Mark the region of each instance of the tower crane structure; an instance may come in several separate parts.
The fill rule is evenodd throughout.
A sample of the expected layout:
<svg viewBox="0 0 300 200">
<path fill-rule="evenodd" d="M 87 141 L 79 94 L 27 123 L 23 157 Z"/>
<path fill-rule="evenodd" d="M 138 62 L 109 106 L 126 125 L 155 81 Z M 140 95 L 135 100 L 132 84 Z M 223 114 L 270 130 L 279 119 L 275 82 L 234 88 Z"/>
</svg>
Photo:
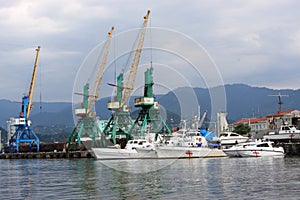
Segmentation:
<svg viewBox="0 0 300 200">
<path fill-rule="evenodd" d="M 147 133 L 154 133 L 155 135 L 153 139 L 156 141 L 159 134 L 172 134 L 170 129 L 162 117 L 160 113 L 160 107 L 158 102 L 156 102 L 153 93 L 153 84 L 154 86 L 153 77 L 153 69 L 152 67 L 146 70 L 144 76 L 145 74 L 144 97 L 135 98 L 134 102 L 134 106 L 141 108 L 138 116 L 130 130 L 129 134 L 136 136 L 134 137 L 139 137 L 144 138 Z"/>
<path fill-rule="evenodd" d="M 132 137 L 128 132 L 133 124 L 133 121 L 130 116 L 130 109 L 127 103 L 132 92 L 133 91 L 138 67 L 142 51 L 143 44 L 149 17 L 150 13 L 149 9 L 144 17 L 143 25 L 138 37 L 138 40 L 131 65 L 129 71 L 127 78 L 126 76 L 125 85 L 123 82 L 123 73 L 120 74 L 117 79 L 117 93 L 116 98 L 112 101 L 108 102 L 108 109 L 113 112 L 111 117 L 105 127 L 103 133 L 110 136 L 113 144 L 116 144 L 118 139 L 126 138 L 126 142 Z"/>
<path fill-rule="evenodd" d="M 83 96 L 83 102 L 80 108 L 75 109 L 75 115 L 79 117 L 78 122 L 68 138 L 68 149 L 74 149 L 82 148 L 82 144 L 85 143 L 85 148 L 90 149 L 88 148 L 104 145 L 106 139 L 102 137 L 102 131 L 98 118 L 93 110 L 95 104 L 98 99 L 103 77 L 109 52 L 112 36 L 114 30 L 113 26 L 108 33 L 108 38 L 105 43 L 99 68 L 98 69 L 96 77 L 93 85 L 91 94 L 89 94 L 89 85 L 88 83 L 84 85 L 83 94 L 75 93 Z"/>
<path fill-rule="evenodd" d="M 33 98 L 34 90 L 35 86 L 36 74 L 38 64 L 40 49 L 40 45 L 36 50 L 36 54 L 33 71 L 30 86 L 28 95 L 23 96 L 22 99 L 22 103 L 21 112 L 19 113 L 19 117 L 15 118 L 13 118 L 13 121 L 11 125 L 15 126 L 15 131 L 9 140 L 9 147 L 10 151 L 14 152 L 18 152 L 20 143 L 29 143 L 30 149 L 31 151 L 34 147 L 38 151 L 39 151 L 40 145 L 40 141 L 38 137 L 35 132 L 31 129 L 31 121 L 28 119 L 30 115 L 31 111 L 33 107 Z"/>
</svg>

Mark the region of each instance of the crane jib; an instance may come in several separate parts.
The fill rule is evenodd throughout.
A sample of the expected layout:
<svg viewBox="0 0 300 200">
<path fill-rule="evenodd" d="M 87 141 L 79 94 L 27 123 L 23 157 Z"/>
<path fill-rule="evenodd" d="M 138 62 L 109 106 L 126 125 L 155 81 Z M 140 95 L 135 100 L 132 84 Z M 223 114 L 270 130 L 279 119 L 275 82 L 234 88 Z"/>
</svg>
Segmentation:
<svg viewBox="0 0 300 200">
<path fill-rule="evenodd" d="M 28 105 L 26 109 L 26 118 L 28 118 L 32 109 L 33 105 L 33 101 L 32 101 L 34 90 L 35 83 L 36 77 L 36 71 L 38 63 L 39 56 L 40 50 L 40 46 L 37 46 L 39 47 L 35 50 L 37 51 L 36 54 L 34 66 L 32 77 L 32 78 L 29 90 L 28 101 Z"/>
<path fill-rule="evenodd" d="M 98 98 L 103 77 L 108 55 L 113 32 L 114 31 L 114 27 L 112 27 L 110 31 L 108 33 L 108 38 L 104 47 L 104 50 L 101 62 L 99 67 L 98 70 L 94 83 L 92 90 L 91 98 L 90 98 L 87 110 L 87 113 L 90 113 L 91 109 L 92 109 L 95 103 Z"/>
<path fill-rule="evenodd" d="M 129 75 L 127 76 L 125 84 L 125 88 L 133 88 L 130 90 L 124 90 L 123 92 L 123 96 L 121 104 L 121 107 L 125 105 L 128 100 L 134 87 L 136 76 L 137 70 L 139 63 L 142 50 L 142 48 L 146 31 L 146 29 L 148 22 L 150 11 L 149 9 L 144 17 L 144 21 L 142 29 L 140 33 L 138 42 L 137 47 L 135 51 L 134 57 L 129 71 Z"/>
</svg>

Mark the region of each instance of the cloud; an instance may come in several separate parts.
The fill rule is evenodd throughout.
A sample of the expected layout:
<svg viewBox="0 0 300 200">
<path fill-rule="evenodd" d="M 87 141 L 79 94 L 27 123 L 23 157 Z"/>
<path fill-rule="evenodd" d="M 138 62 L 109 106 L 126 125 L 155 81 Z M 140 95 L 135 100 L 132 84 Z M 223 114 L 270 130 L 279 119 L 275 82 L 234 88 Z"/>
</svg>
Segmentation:
<svg viewBox="0 0 300 200">
<path fill-rule="evenodd" d="M 288 47 L 290 51 L 288 51 L 297 55 L 300 55 L 300 29 L 296 30 L 289 38 L 289 42 Z"/>
<path fill-rule="evenodd" d="M 225 83 L 243 83 L 261 86 L 277 87 L 297 87 L 295 74 L 299 61 L 300 45 L 299 14 L 300 4 L 297 0 L 278 1 L 266 0 L 240 1 L 234 0 L 226 1 L 226 4 L 218 0 L 212 1 L 208 0 L 183 2 L 178 0 L 157 2 L 131 0 L 126 2 L 112 1 L 100 1 L 93 0 L 83 1 L 79 0 L 69 1 L 48 0 L 43 1 L 21 0 L 2 2 L 0 8 L 0 44 L 1 70 L 0 77 L 8 86 L 2 87 L 1 98 L 18 100 L 25 90 L 24 86 L 29 84 L 34 58 L 34 50 L 38 45 L 42 46 L 40 58 L 43 91 L 45 100 L 54 101 L 58 100 L 70 101 L 72 97 L 72 91 L 75 78 L 81 64 L 92 49 L 106 39 L 108 30 L 115 25 L 115 35 L 136 28 L 140 28 L 147 10 L 151 9 L 149 27 L 158 27 L 170 29 L 187 36 L 203 47 L 216 65 Z M 169 41 L 164 37 L 157 41 L 163 49 L 180 49 L 181 56 L 188 57 L 192 61 L 199 56 L 194 49 L 193 45 L 182 38 L 179 40 L 170 36 Z M 171 59 L 165 54 L 153 54 L 153 59 L 159 58 L 160 65 L 180 69 L 180 65 L 184 64 L 181 59 Z M 284 65 L 286 67 L 285 73 L 292 81 L 279 81 L 271 77 L 278 77 Z M 117 45 L 122 42 L 117 40 L 112 48 L 117 54 L 121 53 L 123 47 Z M 189 78 L 194 85 L 199 85 L 191 72 L 185 71 L 185 76 Z M 113 81 L 113 70 L 108 70 L 106 81 Z M 149 42 L 151 35 L 147 34 L 145 46 L 154 45 L 156 41 Z M 149 63 L 150 57 L 147 53 L 143 56 L 142 64 Z M 124 65 L 126 59 L 118 59 L 117 66 Z M 121 38 L 127 41 L 128 47 L 132 47 L 131 39 Z M 203 70 L 203 79 L 207 78 L 207 71 Z M 172 88 L 176 86 L 172 81 Z M 160 72 L 156 76 L 160 78 Z M 180 81 L 176 84 L 180 86 Z"/>
</svg>

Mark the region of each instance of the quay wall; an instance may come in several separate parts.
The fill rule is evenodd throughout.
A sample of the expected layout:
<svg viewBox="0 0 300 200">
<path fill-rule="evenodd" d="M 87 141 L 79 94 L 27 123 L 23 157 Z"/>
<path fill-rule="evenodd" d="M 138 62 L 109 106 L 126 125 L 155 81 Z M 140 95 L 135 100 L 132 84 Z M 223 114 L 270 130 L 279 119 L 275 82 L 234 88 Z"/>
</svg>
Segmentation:
<svg viewBox="0 0 300 200">
<path fill-rule="evenodd" d="M 38 153 L 36 148 L 30 149 L 29 144 L 21 144 L 19 147 L 19 152 L 10 152 L 9 147 L 6 145 L 0 153 L 0 159 L 48 159 L 73 158 L 95 158 L 94 154 L 91 150 L 87 150 L 84 148 L 78 148 L 76 147 L 71 150 L 67 150 L 66 147 L 66 142 L 61 142 L 57 143 L 41 143 L 40 146 L 40 150 Z"/>
<path fill-rule="evenodd" d="M 38 152 L 18 153 L 6 153 L 0 154 L 0 159 L 62 159 L 81 158 L 94 158 L 94 155 L 92 151 L 69 151 L 67 152 Z"/>
<path fill-rule="evenodd" d="M 283 144 L 279 144 L 283 147 L 286 154 L 287 155 L 295 155 L 300 156 L 300 143 L 281 143 Z"/>
</svg>

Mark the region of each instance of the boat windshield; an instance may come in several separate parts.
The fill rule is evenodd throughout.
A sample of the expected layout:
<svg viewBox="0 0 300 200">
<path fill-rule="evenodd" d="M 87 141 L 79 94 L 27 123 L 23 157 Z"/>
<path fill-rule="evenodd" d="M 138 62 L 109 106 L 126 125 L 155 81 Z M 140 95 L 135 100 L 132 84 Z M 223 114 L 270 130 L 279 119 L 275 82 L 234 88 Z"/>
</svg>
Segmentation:
<svg viewBox="0 0 300 200">
<path fill-rule="evenodd" d="M 244 144 L 243 147 L 246 147 L 251 146 L 249 147 L 253 146 L 256 146 L 256 144 L 254 143 L 247 143 L 249 144 Z"/>
<path fill-rule="evenodd" d="M 258 144 L 257 147 L 269 147 L 269 144 L 267 143 L 260 143 L 262 144 Z"/>
<path fill-rule="evenodd" d="M 222 137 L 227 137 L 229 135 L 227 133 L 224 133 L 220 134 L 220 137 L 224 136 Z"/>
<path fill-rule="evenodd" d="M 143 140 L 144 141 L 139 141 L 138 145 L 139 144 L 140 145 L 144 145 L 142 144 L 147 142 Z"/>
</svg>

